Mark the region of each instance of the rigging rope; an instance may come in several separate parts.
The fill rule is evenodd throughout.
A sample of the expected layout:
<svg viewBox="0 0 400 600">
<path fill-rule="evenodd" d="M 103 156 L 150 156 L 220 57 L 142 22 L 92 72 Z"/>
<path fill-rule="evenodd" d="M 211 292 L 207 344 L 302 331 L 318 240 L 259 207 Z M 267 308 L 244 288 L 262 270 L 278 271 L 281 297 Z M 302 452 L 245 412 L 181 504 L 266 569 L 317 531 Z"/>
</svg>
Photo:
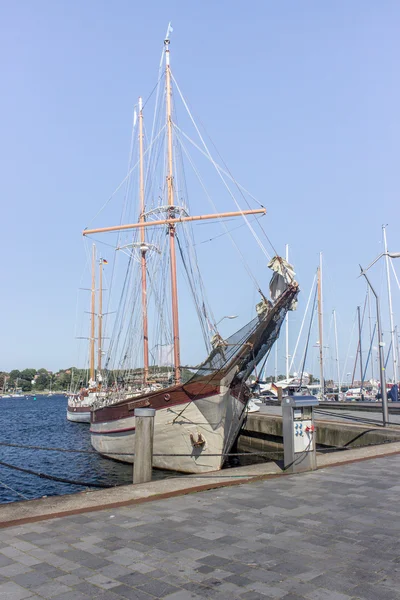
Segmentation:
<svg viewBox="0 0 400 600">
<path fill-rule="evenodd" d="M 251 231 L 261 250 L 268 260 L 269 261 L 271 260 L 271 256 L 269 255 L 261 241 L 251 225 L 246 215 L 244 215 L 242 210 L 235 197 L 225 180 L 217 165 L 209 151 L 208 147 L 203 138 L 200 131 L 184 98 L 179 86 L 176 81 L 173 75 L 171 74 L 173 80 L 186 110 L 207 153 L 209 158 L 217 172 L 220 178 L 234 202 L 238 209 L 241 213 L 250 231 Z"/>
<path fill-rule="evenodd" d="M 310 321 L 308 333 L 305 350 L 304 354 L 304 358 L 301 372 L 301 376 L 299 385 L 299 389 L 301 388 L 302 384 L 305 367 L 306 360 L 309 344 L 310 337 L 311 333 L 312 325 L 314 317 L 317 294 L 318 288 L 316 287 L 314 295 L 313 306 L 312 308 Z M 321 390 L 321 391 L 323 395 L 323 391 Z"/>
<path fill-rule="evenodd" d="M 261 292 L 260 286 L 257 280 L 246 261 L 243 254 L 230 233 L 223 219 L 217 219 L 225 230 L 225 233 L 229 235 L 230 240 L 232 244 L 235 248 L 239 255 L 243 265 L 247 273 L 252 280 L 257 289 Z M 188 159 L 188 160 L 192 167 L 194 172 L 198 179 L 200 184 L 203 189 L 205 193 L 207 198 L 215 211 L 218 212 L 215 204 L 208 192 L 200 175 L 198 171 L 194 165 L 188 152 L 186 148 L 178 136 L 177 136 Z"/>
<path fill-rule="evenodd" d="M 299 343 L 307 315 L 310 302 L 311 301 L 312 293 L 316 280 L 316 274 L 314 274 L 314 278 L 312 284 L 308 298 L 304 315 L 302 321 L 300 329 L 293 354 L 289 369 L 289 373 L 291 371 L 296 355 Z"/>
</svg>

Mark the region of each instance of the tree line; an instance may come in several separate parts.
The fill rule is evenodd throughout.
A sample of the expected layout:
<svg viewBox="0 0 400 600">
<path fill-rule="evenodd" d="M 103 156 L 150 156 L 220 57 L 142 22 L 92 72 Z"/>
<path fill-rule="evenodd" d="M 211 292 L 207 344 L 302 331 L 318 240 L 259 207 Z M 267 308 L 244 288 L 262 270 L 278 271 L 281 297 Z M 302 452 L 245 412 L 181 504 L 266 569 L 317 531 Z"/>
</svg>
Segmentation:
<svg viewBox="0 0 400 600">
<path fill-rule="evenodd" d="M 33 368 L 29 368 L 22 370 L 15 369 L 10 372 L 0 372 L 0 391 L 10 392 L 15 391 L 29 392 L 34 391 L 65 391 L 70 389 L 71 385 L 85 382 L 87 378 L 86 374 L 87 370 L 71 368 L 54 373 L 44 368 L 37 370 Z"/>
</svg>

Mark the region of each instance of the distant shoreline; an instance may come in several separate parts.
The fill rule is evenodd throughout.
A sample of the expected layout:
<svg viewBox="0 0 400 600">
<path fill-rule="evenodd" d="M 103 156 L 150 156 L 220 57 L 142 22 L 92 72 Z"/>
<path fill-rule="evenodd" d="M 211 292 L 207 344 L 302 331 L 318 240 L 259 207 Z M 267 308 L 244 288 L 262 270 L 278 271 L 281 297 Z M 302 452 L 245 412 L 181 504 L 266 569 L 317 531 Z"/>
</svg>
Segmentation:
<svg viewBox="0 0 400 600">
<path fill-rule="evenodd" d="M 63 396 L 67 396 L 69 392 L 63 391 L 52 392 L 48 391 L 39 391 L 37 392 L 18 392 L 19 395 L 13 397 L 19 398 L 17 397 L 31 396 L 35 397 L 40 396 L 58 396 L 62 395 Z M 4 397 L 8 398 L 14 396 L 12 395 L 16 392 L 12 392 L 8 393 L 1 393 L 0 396 L 0 400 Z"/>
</svg>

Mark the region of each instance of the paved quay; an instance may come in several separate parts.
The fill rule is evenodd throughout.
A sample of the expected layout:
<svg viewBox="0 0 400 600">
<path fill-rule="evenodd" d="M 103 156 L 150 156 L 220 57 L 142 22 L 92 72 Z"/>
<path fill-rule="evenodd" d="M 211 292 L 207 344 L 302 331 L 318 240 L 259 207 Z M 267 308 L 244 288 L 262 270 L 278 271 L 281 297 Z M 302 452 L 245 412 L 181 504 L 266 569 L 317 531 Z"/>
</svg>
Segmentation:
<svg viewBox="0 0 400 600">
<path fill-rule="evenodd" d="M 289 600 L 400 600 L 400 494 L 400 454 L 317 470 L 316 472 L 276 478 L 135 505 L 69 516 L 7 528 L 0 530 L 0 600 L 52 598 L 59 600 L 86 600 L 91 597 L 106 600 L 166 598 L 170 600 L 211 599 L 219 600 L 237 598 L 244 600 L 284 599 Z"/>
</svg>

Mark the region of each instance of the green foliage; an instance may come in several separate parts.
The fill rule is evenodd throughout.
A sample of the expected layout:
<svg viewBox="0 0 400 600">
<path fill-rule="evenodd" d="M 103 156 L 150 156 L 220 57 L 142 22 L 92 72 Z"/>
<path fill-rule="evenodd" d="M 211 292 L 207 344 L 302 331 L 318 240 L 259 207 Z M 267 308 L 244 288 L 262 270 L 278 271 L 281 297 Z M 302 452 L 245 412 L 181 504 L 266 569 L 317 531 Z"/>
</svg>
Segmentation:
<svg viewBox="0 0 400 600">
<path fill-rule="evenodd" d="M 5 379 L 7 376 L 8 375 L 4 372 L 0 372 L 0 391 L 2 391 L 4 387 Z"/>
<path fill-rule="evenodd" d="M 36 374 L 36 369 L 28 368 L 29 369 L 24 369 L 24 370 L 20 372 L 20 376 L 19 377 L 27 381 L 31 382 L 34 378 Z"/>
<path fill-rule="evenodd" d="M 49 376 L 47 372 L 43 373 L 44 372 L 37 372 L 39 373 L 37 379 L 36 377 L 35 386 L 35 390 L 38 391 L 42 391 L 47 390 L 50 382 Z"/>
<path fill-rule="evenodd" d="M 20 379 L 22 380 L 19 380 L 19 386 L 22 390 L 24 392 L 30 392 L 32 389 L 32 382 L 24 379 Z"/>
<path fill-rule="evenodd" d="M 12 370 L 9 375 L 8 385 L 12 385 L 10 384 L 14 385 L 16 381 L 21 375 L 20 371 L 18 370 Z"/>
</svg>

